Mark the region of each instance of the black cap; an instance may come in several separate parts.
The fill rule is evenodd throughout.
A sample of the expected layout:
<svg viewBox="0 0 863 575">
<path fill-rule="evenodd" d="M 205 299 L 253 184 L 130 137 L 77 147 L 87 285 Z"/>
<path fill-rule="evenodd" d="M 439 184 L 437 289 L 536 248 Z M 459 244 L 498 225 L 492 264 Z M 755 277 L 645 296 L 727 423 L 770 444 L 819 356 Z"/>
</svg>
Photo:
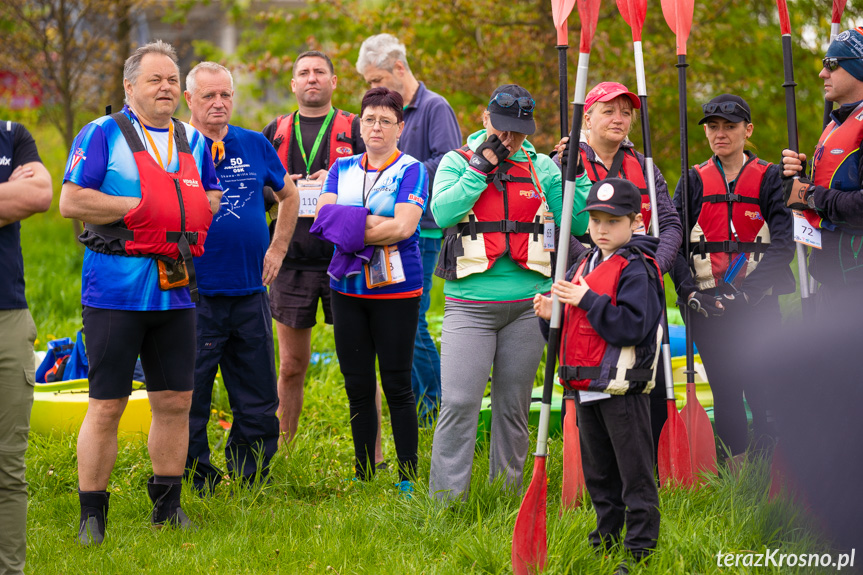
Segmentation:
<svg viewBox="0 0 863 575">
<path fill-rule="evenodd" d="M 488 107 L 492 126 L 499 131 L 510 131 L 530 135 L 534 133 L 536 128 L 534 120 L 533 110 L 535 102 L 530 93 L 525 89 L 515 84 L 507 84 L 498 87 L 492 94 Z M 501 106 L 496 98 L 500 94 L 508 94 L 517 100 L 508 107 Z M 527 101 L 531 102 L 529 106 L 522 105 Z"/>
<path fill-rule="evenodd" d="M 641 194 L 636 186 L 630 181 L 619 178 L 608 178 L 594 183 L 589 192 L 586 203 L 586 207 L 578 212 L 593 211 L 600 211 L 619 216 L 640 212 L 642 201 Z"/>
<path fill-rule="evenodd" d="M 699 125 L 703 124 L 708 121 L 710 117 L 720 117 L 734 123 L 743 122 L 751 123 L 751 111 L 749 106 L 745 100 L 738 96 L 730 94 L 723 94 L 715 97 L 706 104 L 702 105 L 704 116 L 699 122 Z"/>
</svg>

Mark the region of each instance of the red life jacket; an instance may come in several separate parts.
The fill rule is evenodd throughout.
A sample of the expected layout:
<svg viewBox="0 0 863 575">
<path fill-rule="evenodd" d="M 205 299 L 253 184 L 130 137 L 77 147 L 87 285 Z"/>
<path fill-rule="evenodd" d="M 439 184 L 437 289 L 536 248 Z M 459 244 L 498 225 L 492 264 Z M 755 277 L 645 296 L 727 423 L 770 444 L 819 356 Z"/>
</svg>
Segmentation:
<svg viewBox="0 0 863 575">
<path fill-rule="evenodd" d="M 820 138 L 813 157 L 813 175 L 812 180 L 815 185 L 845 191 L 855 191 L 859 189 L 858 168 L 861 152 L 860 147 L 863 140 L 863 103 L 861 103 L 840 126 L 833 119 L 825 128 Z M 805 218 L 817 229 L 822 228 L 822 218 L 813 210 L 804 210 Z"/>
<path fill-rule="evenodd" d="M 645 228 L 645 233 L 649 233 L 651 221 L 651 207 L 648 189 L 643 169 L 634 151 L 630 148 L 621 147 L 616 154 L 611 171 L 616 172 L 609 176 L 609 171 L 599 159 L 589 160 L 586 149 L 581 148 L 582 162 L 585 167 L 585 171 L 591 181 L 595 183 L 608 177 L 620 177 L 633 183 L 640 190 L 642 197 L 641 211 Z"/>
<path fill-rule="evenodd" d="M 647 345 L 622 348 L 608 344 L 593 328 L 587 318 L 587 312 L 577 306 L 566 305 L 562 332 L 559 377 L 564 388 L 585 391 L 595 391 L 618 395 L 649 393 L 654 386 L 655 374 L 662 336 L 662 325 L 660 321 L 656 336 Z M 601 295 L 610 295 L 612 305 L 616 305 L 616 297 L 621 274 L 626 267 L 634 262 L 645 265 L 651 278 L 659 282 L 657 289 L 662 290 L 662 275 L 655 260 L 639 251 L 623 249 L 595 267 L 587 276 L 591 290 Z M 583 254 L 572 282 L 577 282 L 582 276 L 590 258 L 594 251 Z"/>
<path fill-rule="evenodd" d="M 207 232 L 213 217 L 209 201 L 187 139 L 185 129 L 181 122 L 172 118 L 174 125 L 174 136 L 180 169 L 175 173 L 166 172 L 147 151 L 128 117 L 122 113 L 111 114 L 133 154 L 141 181 L 141 202 L 120 220 L 108 225 L 87 224 L 79 240 L 91 250 L 112 255 L 145 256 L 168 261 L 184 261 L 188 272 L 193 298 L 195 294 L 193 257 L 203 255 Z"/>
<path fill-rule="evenodd" d="M 761 183 L 770 164 L 751 155 L 739 173 L 733 193 L 729 193 L 725 177 L 713 158 L 695 167 L 703 186 L 703 195 L 701 209 L 698 219 L 690 234 L 690 260 L 698 290 L 704 290 L 720 287 L 726 283 L 723 278 L 730 264 L 737 254 L 745 254 L 742 267 L 733 280 L 733 285 L 740 289 L 746 276 L 754 270 L 770 243 L 769 229 L 760 208 Z M 732 231 L 732 222 L 737 235 Z"/>
<path fill-rule="evenodd" d="M 546 277 L 552 277 L 552 254 L 543 249 L 544 215 L 549 210 L 543 196 L 537 191 L 538 185 L 534 183 L 528 163 L 506 160 L 492 173 L 487 176 L 487 186 L 471 209 L 457 225 L 444 229 L 444 241 L 435 274 L 444 279 L 451 280 L 459 279 L 475 273 L 481 273 L 492 267 L 496 260 L 507 253 L 522 268 L 539 272 Z M 473 153 L 467 145 L 456 151 L 469 162 Z"/>
<path fill-rule="evenodd" d="M 329 168 L 338 158 L 354 156 L 352 126 L 356 115 L 342 110 L 336 110 L 332 120 L 332 124 L 330 128 L 330 145 L 323 163 Z M 290 174 L 289 162 L 291 147 L 295 142 L 293 135 L 294 115 L 297 112 L 278 117 L 276 131 L 273 141 L 273 145 L 284 167 Z"/>
</svg>

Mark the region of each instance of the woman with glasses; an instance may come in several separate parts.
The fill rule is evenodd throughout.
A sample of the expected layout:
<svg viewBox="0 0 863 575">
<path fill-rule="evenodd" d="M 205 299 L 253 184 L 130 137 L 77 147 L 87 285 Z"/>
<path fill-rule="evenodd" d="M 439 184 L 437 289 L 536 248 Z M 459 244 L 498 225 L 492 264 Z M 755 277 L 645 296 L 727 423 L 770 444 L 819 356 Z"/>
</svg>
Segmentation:
<svg viewBox="0 0 863 575">
<path fill-rule="evenodd" d="M 502 475 L 505 486 L 516 489 L 521 485 L 523 465 L 528 451 L 528 416 L 531 392 L 545 342 L 531 306 L 535 293 L 548 293 L 552 284 L 554 229 L 560 222 L 562 209 L 561 172 L 548 156 L 537 153 L 526 137 L 535 132 L 534 101 L 527 89 L 511 84 L 496 88 L 482 117 L 483 129 L 472 134 L 463 148 L 447 153 L 436 172 L 431 207 L 438 225 L 444 228 L 444 242 L 435 274 L 445 279 L 444 294 L 446 299 L 441 342 L 442 404 L 434 435 L 429 489 L 431 496 L 443 501 L 467 497 L 481 403 L 491 374 L 492 421 L 489 480 Z M 576 215 L 583 206 L 590 183 L 584 177 L 577 188 L 571 228 L 574 234 L 585 233 L 587 214 Z"/>
<path fill-rule="evenodd" d="M 674 198 L 674 204 L 683 221 L 688 223 L 690 254 L 679 251 L 671 274 L 678 294 L 678 302 L 687 302 L 694 341 L 698 348 L 713 394 L 716 433 L 732 456 L 744 453 L 749 445 L 744 395 L 751 411 L 756 447 L 769 447 L 772 430 L 768 424 L 764 396 L 763 381 L 751 381 L 740 369 L 740 365 L 755 365 L 764 341 L 775 336 L 780 327 L 781 317 L 778 296 L 794 292 L 795 286 L 790 264 L 794 254 L 791 212 L 785 208 L 782 194 L 781 167 L 762 160 L 745 148 L 753 133 L 750 108 L 744 99 L 736 95 L 721 94 L 702 106 L 705 115 L 700 121 L 714 156 L 688 171 L 688 215 L 683 212 L 683 181 L 678 185 Z"/>
<path fill-rule="evenodd" d="M 410 497 L 416 475 L 418 431 L 416 405 L 411 386 L 411 372 L 414 336 L 417 328 L 423 273 L 418 243 L 419 225 L 428 194 L 428 175 L 422 163 L 398 150 L 397 145 L 403 126 L 403 100 L 398 92 L 379 87 L 369 90 L 363 98 L 361 108 L 361 135 L 367 151 L 363 154 L 338 159 L 330 169 L 319 200 L 312 233 L 330 241 L 337 246 L 329 269 L 336 350 L 348 397 L 355 454 L 356 478 L 369 481 L 375 473 L 374 449 L 378 426 L 375 400 L 376 382 L 375 359 L 379 363 L 381 385 L 389 407 L 398 461 L 400 495 Z"/>
<path fill-rule="evenodd" d="M 593 182 L 612 177 L 627 179 L 638 187 L 642 195 L 642 213 L 644 224 L 641 233 L 650 233 L 651 207 L 645 173 L 645 157 L 637 151 L 628 136 L 632 128 L 636 112 L 641 106 L 640 99 L 622 84 L 615 82 L 602 82 L 595 86 L 586 97 L 582 136 L 580 144 L 581 161 L 588 177 Z M 682 240 L 682 226 L 671 202 L 666 181 L 658 168 L 654 164 L 652 176 L 655 183 L 660 244 L 656 252 L 656 259 L 663 274 L 669 272 L 672 267 Z M 651 394 L 651 424 L 655 453 L 658 448 L 659 438 L 667 417 L 667 402 L 663 361 L 659 361 L 655 381 L 663 383 L 655 386 Z M 564 173 L 568 154 L 568 138 L 564 138 L 557 148 Z M 581 246 L 575 245 L 571 259 L 582 251 Z"/>
</svg>

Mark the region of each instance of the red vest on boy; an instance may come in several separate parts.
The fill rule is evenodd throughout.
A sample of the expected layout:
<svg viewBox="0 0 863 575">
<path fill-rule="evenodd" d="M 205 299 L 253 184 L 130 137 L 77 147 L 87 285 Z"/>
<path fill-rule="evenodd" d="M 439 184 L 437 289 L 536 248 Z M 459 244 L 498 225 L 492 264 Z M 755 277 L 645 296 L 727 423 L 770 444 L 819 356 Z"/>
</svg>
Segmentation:
<svg viewBox="0 0 863 575">
<path fill-rule="evenodd" d="M 740 289 L 746 276 L 754 270 L 770 243 L 769 229 L 760 208 L 761 183 L 770 164 L 752 155 L 743 166 L 737 178 L 734 193 L 729 193 L 725 177 L 713 158 L 695 167 L 703 186 L 703 196 L 701 210 L 697 221 L 690 234 L 690 259 L 695 275 L 694 279 L 700 291 L 723 286 L 726 282 L 724 276 L 732 262 L 737 262 L 736 255 L 743 254 L 739 270 L 729 283 Z"/>
<path fill-rule="evenodd" d="M 438 276 L 448 280 L 459 279 L 475 273 L 481 273 L 492 267 L 495 261 L 506 253 L 522 268 L 536 271 L 546 277 L 552 277 L 552 254 L 543 249 L 544 215 L 549 209 L 532 177 L 528 162 L 515 162 L 505 159 L 494 173 L 487 176 L 487 186 L 471 209 L 457 225 L 444 229 L 444 241 L 436 270 Z M 466 146 L 456 151 L 469 162 L 473 152 Z"/>
<path fill-rule="evenodd" d="M 565 388 L 583 391 L 595 391 L 618 395 L 649 393 L 654 385 L 656 368 L 662 336 L 662 323 L 658 328 L 656 337 L 649 345 L 620 348 L 609 344 L 598 335 L 588 320 L 586 311 L 576 306 L 566 305 L 561 340 L 560 366 L 558 372 L 561 383 Z M 601 295 L 610 295 L 612 304 L 616 304 L 617 289 L 622 271 L 630 264 L 645 265 L 654 269 L 661 285 L 661 273 L 655 259 L 643 254 L 623 249 L 598 265 L 587 276 L 591 290 Z M 582 276 L 593 251 L 583 256 L 572 281 L 577 282 Z"/>
</svg>

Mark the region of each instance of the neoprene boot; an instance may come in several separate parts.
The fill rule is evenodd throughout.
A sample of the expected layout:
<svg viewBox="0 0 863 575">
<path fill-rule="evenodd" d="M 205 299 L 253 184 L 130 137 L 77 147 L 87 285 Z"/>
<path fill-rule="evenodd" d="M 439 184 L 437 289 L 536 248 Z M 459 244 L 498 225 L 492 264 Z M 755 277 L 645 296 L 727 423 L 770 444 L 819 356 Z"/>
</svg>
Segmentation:
<svg viewBox="0 0 863 575">
<path fill-rule="evenodd" d="M 195 529 L 194 525 L 181 508 L 180 499 L 182 486 L 181 481 L 183 476 L 169 477 L 161 477 L 151 476 L 148 481 L 147 486 L 148 493 L 154 505 L 151 517 L 151 523 L 157 527 L 172 526 L 182 529 Z"/>
<path fill-rule="evenodd" d="M 107 513 L 108 511 L 110 494 L 105 491 L 78 491 L 81 510 L 78 538 L 78 542 L 83 545 L 99 545 L 103 542 L 105 534 Z"/>
</svg>

